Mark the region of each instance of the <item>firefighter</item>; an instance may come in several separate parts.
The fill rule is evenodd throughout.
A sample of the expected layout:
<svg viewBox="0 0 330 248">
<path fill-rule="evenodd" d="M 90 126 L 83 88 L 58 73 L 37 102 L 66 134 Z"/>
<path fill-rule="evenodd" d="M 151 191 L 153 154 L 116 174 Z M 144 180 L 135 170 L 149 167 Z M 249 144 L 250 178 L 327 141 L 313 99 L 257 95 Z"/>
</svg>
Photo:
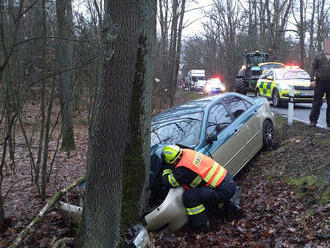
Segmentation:
<svg viewBox="0 0 330 248">
<path fill-rule="evenodd" d="M 236 186 L 229 172 L 214 160 L 200 153 L 190 149 L 183 149 L 176 145 L 168 145 L 163 148 L 162 152 L 162 156 L 164 163 L 164 167 L 162 177 L 162 183 L 167 186 L 175 188 L 183 185 L 186 189 L 183 195 L 183 202 L 192 228 L 197 230 L 209 228 L 209 223 L 206 211 L 206 207 L 216 209 L 218 205 L 223 203 L 225 208 L 226 206 L 233 205 L 230 200 L 234 195 L 236 190 Z"/>
</svg>

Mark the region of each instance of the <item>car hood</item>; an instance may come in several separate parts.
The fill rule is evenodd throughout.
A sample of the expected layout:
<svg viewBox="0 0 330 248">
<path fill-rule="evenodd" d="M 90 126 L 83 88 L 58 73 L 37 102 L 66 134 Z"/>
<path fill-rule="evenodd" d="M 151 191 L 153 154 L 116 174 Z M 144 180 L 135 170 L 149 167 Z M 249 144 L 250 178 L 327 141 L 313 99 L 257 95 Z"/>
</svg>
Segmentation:
<svg viewBox="0 0 330 248">
<path fill-rule="evenodd" d="M 298 86 L 310 86 L 310 80 L 300 79 L 296 79 L 294 80 L 280 80 L 276 82 L 279 84 L 293 85 Z"/>
</svg>

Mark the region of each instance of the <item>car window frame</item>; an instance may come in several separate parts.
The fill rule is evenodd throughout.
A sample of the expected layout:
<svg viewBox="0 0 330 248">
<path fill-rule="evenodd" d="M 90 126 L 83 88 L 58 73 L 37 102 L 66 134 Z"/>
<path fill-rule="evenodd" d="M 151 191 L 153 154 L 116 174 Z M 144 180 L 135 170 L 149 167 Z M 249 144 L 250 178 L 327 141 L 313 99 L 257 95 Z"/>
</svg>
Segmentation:
<svg viewBox="0 0 330 248">
<path fill-rule="evenodd" d="M 216 106 L 216 105 L 220 105 L 220 104 L 224 106 L 224 108 L 227 112 L 229 115 L 230 119 L 230 123 L 222 130 L 221 131 L 221 132 L 217 133 L 217 137 L 223 130 L 224 130 L 233 123 L 234 119 L 233 120 L 233 115 L 232 115 L 227 107 L 222 100 L 222 99 L 219 101 L 218 101 L 211 105 L 207 113 L 206 120 L 205 137 L 209 136 L 208 135 L 207 129 L 209 128 L 207 126 L 208 122 L 210 113 L 212 108 Z"/>
<path fill-rule="evenodd" d="M 247 107 L 243 100 L 245 100 L 245 99 L 241 97 L 234 95 L 236 96 L 230 96 L 226 97 L 223 99 L 222 99 L 227 110 L 231 115 L 232 117 L 232 122 L 233 122 L 238 118 L 245 112 L 250 108 L 248 107 Z M 243 103 L 246 108 L 241 114 L 236 117 L 235 117 L 233 113 L 230 109 L 226 102 L 225 101 L 226 98 L 231 98 L 229 97 L 238 98 L 239 98 Z M 250 107 L 254 104 L 250 103 L 251 105 Z"/>
</svg>

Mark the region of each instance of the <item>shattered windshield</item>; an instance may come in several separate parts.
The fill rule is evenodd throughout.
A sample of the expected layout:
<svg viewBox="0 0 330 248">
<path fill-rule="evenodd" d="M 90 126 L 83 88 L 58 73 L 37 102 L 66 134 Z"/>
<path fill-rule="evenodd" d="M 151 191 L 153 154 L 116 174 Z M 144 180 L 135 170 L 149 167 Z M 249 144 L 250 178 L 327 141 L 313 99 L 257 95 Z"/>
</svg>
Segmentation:
<svg viewBox="0 0 330 248">
<path fill-rule="evenodd" d="M 187 146 L 192 147 L 198 144 L 200 136 L 202 124 L 203 112 L 197 112 L 199 113 L 188 114 L 190 115 L 172 116 L 167 120 L 163 120 L 156 123 L 152 123 L 151 134 L 151 146 L 161 143 L 172 144 L 182 144 Z"/>
</svg>

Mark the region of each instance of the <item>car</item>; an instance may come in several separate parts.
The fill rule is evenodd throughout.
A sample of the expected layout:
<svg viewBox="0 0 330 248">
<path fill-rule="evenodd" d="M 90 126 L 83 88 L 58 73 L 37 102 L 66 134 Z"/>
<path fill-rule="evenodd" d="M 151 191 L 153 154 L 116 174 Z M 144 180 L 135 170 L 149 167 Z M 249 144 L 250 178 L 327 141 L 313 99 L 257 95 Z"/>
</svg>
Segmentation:
<svg viewBox="0 0 330 248">
<path fill-rule="evenodd" d="M 225 84 L 218 78 L 212 78 L 208 80 L 204 88 L 204 94 L 208 95 L 209 94 L 216 94 L 225 92 L 226 88 Z"/>
<path fill-rule="evenodd" d="M 153 117 L 151 125 L 151 138 L 149 186 L 150 193 L 149 202 L 156 199 L 150 211 L 146 211 L 143 220 L 144 226 L 140 225 L 134 233 L 132 240 L 136 243 L 142 242 L 147 243 L 148 238 L 147 231 L 158 230 L 167 226 L 174 231 L 179 229 L 187 223 L 188 219 L 183 203 L 182 196 L 184 191 L 184 187 L 165 189 L 161 184 L 161 178 L 163 169 L 162 154 L 163 147 L 170 144 L 175 144 L 187 149 L 193 149 L 214 159 L 224 167 L 234 176 L 263 148 L 271 147 L 275 134 L 274 130 L 275 126 L 274 114 L 271 112 L 269 102 L 264 98 L 253 98 L 233 92 L 228 92 L 222 94 L 205 97 L 173 107 Z M 72 222 L 78 222 L 83 208 L 60 202 L 59 209 L 63 216 L 68 216 Z M 237 190 L 235 196 L 231 199 L 236 205 L 239 198 L 240 190 Z"/>
<path fill-rule="evenodd" d="M 270 109 L 269 102 L 264 98 L 252 98 L 238 93 L 229 92 L 218 95 L 206 97 L 177 106 L 159 114 L 153 118 L 151 126 L 151 136 L 150 187 L 157 196 L 161 195 L 158 191 L 161 186 L 160 178 L 162 173 L 162 167 L 161 152 L 163 147 L 170 144 L 178 144 L 184 147 L 192 149 L 211 157 L 223 166 L 234 176 L 238 173 L 261 148 L 271 146 L 274 138 L 274 125 L 275 127 L 274 115 Z"/>
<path fill-rule="evenodd" d="M 257 82 L 255 92 L 255 96 L 263 96 L 272 101 L 274 106 L 278 107 L 286 105 L 289 101 L 290 90 L 293 90 L 295 103 L 310 103 L 313 101 L 314 93 L 314 89 L 311 85 L 310 78 L 309 74 L 304 70 L 296 66 L 286 66 L 285 68 L 275 69 L 271 69 L 262 74 Z"/>
</svg>

